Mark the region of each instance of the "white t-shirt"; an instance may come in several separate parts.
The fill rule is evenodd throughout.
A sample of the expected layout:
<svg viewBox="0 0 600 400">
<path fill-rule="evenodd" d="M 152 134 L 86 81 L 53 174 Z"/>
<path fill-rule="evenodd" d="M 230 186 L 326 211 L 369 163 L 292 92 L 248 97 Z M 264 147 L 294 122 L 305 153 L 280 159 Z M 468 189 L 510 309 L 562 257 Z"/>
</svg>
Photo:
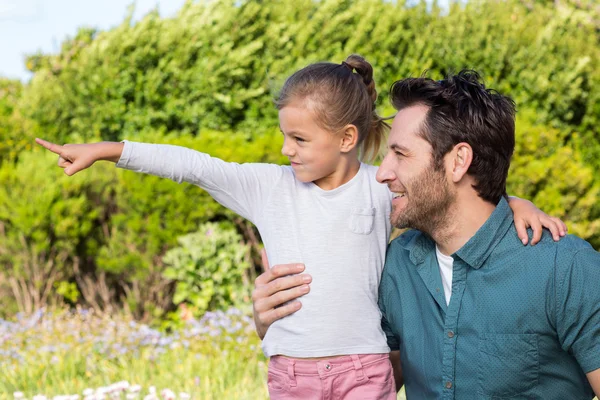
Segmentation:
<svg viewBox="0 0 600 400">
<path fill-rule="evenodd" d="M 442 253 L 436 244 L 436 254 L 441 275 L 445 298 L 447 305 L 449 305 L 450 300 L 452 292 L 453 260 L 454 262 L 453 258 Z"/>
<path fill-rule="evenodd" d="M 303 263 L 313 279 L 310 292 L 301 298 L 302 308 L 294 314 L 277 321 L 270 326 L 263 341 L 263 350 L 267 356 L 284 355 L 295 357 L 320 357 L 351 354 L 388 353 L 389 349 L 380 323 L 381 315 L 377 302 L 378 289 L 391 227 L 389 220 L 391 205 L 391 194 L 386 185 L 380 184 L 374 179 L 378 167 L 362 164 L 356 176 L 344 185 L 329 191 L 323 190 L 313 183 L 303 183 L 297 180 L 291 167 L 271 164 L 246 164 L 228 163 L 193 150 L 176 146 L 126 142 L 118 167 L 168 178 L 180 183 L 184 181 L 197 185 L 208 191 L 215 200 L 254 223 L 258 229 L 267 250 L 270 264 Z"/>
</svg>

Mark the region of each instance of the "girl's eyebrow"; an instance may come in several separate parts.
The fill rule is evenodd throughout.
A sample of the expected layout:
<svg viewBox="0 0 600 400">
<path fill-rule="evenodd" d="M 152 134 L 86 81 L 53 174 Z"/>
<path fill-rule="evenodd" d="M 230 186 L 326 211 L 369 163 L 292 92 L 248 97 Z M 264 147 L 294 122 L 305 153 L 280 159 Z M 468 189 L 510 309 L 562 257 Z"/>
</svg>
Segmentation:
<svg viewBox="0 0 600 400">
<path fill-rule="evenodd" d="M 301 136 L 305 134 L 302 132 L 292 130 L 292 131 L 287 132 L 287 133 L 283 131 L 281 127 L 279 127 L 280 132 L 284 133 L 282 134 L 295 135 L 299 135 Z"/>
</svg>

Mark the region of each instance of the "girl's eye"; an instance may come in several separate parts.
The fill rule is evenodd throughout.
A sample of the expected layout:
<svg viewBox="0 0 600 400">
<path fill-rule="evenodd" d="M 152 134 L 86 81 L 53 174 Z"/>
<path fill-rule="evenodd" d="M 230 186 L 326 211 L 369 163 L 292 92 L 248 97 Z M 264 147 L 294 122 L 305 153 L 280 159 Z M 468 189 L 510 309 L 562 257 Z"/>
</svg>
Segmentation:
<svg viewBox="0 0 600 400">
<path fill-rule="evenodd" d="M 305 142 L 305 139 L 299 137 L 295 137 L 295 139 L 299 142 Z"/>
</svg>

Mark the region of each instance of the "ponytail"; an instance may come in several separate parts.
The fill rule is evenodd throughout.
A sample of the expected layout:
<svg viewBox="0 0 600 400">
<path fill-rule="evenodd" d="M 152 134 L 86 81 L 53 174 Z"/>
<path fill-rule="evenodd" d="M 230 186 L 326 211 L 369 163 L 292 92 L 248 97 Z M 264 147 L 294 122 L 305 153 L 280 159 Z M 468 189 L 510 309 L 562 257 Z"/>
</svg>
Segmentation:
<svg viewBox="0 0 600 400">
<path fill-rule="evenodd" d="M 361 77 L 363 82 L 367 89 L 367 92 L 372 102 L 372 111 L 371 122 L 367 132 L 361 143 L 361 160 L 368 162 L 373 162 L 380 154 L 382 146 L 386 139 L 388 133 L 390 129 L 390 125 L 376 113 L 376 102 L 378 95 L 375 86 L 375 82 L 373 78 L 373 67 L 363 57 L 354 54 L 349 56 L 343 64 L 355 71 Z"/>
</svg>

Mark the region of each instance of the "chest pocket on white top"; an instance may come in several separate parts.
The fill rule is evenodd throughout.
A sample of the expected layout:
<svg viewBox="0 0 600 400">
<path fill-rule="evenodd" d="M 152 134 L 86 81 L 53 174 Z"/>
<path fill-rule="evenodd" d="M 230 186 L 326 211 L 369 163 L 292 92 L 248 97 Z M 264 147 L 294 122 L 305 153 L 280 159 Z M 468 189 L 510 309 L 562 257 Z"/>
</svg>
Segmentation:
<svg viewBox="0 0 600 400">
<path fill-rule="evenodd" d="M 349 221 L 349 227 L 352 232 L 359 234 L 369 234 L 373 230 L 375 214 L 375 208 L 369 207 L 367 208 L 354 208 L 351 213 Z"/>
</svg>

